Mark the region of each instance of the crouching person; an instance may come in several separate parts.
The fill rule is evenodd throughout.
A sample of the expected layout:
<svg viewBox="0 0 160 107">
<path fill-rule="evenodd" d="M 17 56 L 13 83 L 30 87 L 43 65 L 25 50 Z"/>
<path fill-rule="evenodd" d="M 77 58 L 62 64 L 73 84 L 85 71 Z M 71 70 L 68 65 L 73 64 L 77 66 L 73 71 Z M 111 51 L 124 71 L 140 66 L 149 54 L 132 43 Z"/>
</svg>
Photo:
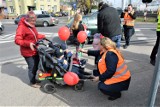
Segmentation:
<svg viewBox="0 0 160 107">
<path fill-rule="evenodd" d="M 99 81 L 98 88 L 101 92 L 107 95 L 109 95 L 108 100 L 114 100 L 121 97 L 121 91 L 125 90 L 129 90 L 128 89 L 130 83 L 131 75 L 129 70 L 128 69 L 127 65 L 126 65 L 124 60 L 120 52 L 117 50 L 116 45 L 113 41 L 106 37 L 105 37 L 101 39 L 99 44 L 100 48 L 100 50 L 99 51 L 95 50 L 84 50 L 82 49 L 78 50 L 84 53 L 86 53 L 89 55 L 95 56 L 96 54 L 96 57 L 100 57 L 98 62 L 97 64 L 98 70 L 94 70 L 94 76 L 93 81 Z"/>
</svg>

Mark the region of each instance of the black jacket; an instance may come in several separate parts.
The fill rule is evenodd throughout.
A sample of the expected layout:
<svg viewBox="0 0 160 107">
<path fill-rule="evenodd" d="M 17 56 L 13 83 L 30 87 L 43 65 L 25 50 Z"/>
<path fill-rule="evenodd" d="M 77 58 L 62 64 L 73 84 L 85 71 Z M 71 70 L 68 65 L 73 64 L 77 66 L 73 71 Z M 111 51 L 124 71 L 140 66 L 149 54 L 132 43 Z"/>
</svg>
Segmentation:
<svg viewBox="0 0 160 107">
<path fill-rule="evenodd" d="M 117 35 L 122 34 L 120 23 L 120 19 L 118 13 L 116 9 L 112 7 L 110 7 L 106 5 L 107 6 L 103 6 L 99 12 L 97 17 L 98 21 L 97 19 L 98 28 L 98 32 L 102 34 L 104 36 L 111 38 Z"/>
<path fill-rule="evenodd" d="M 77 36 L 80 31 L 84 31 L 84 27 L 81 22 L 80 22 L 77 30 L 72 30 L 73 32 L 73 36 L 76 37 L 77 37 Z"/>
</svg>

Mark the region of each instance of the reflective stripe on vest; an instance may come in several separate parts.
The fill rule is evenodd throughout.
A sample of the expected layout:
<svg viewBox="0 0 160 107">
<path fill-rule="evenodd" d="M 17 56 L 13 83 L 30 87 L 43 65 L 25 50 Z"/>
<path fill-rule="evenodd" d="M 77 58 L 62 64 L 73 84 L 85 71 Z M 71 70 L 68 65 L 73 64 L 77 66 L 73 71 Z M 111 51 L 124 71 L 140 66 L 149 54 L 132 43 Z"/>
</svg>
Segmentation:
<svg viewBox="0 0 160 107">
<path fill-rule="evenodd" d="M 124 25 L 130 26 L 134 26 L 134 19 L 132 19 L 130 15 L 129 16 L 128 12 L 125 12 L 124 19 Z"/>
<path fill-rule="evenodd" d="M 122 55 L 118 55 L 120 54 L 115 51 L 116 50 L 110 49 L 112 50 L 108 50 L 114 52 L 118 57 L 118 62 L 115 74 L 109 79 L 105 79 L 107 80 L 103 83 L 107 84 L 107 85 L 116 83 L 124 81 L 130 78 L 130 71 L 129 71 L 127 66 L 124 61 L 124 59 L 120 56 Z M 102 74 L 107 71 L 106 63 L 105 60 L 106 54 L 107 52 L 103 54 L 101 59 L 100 59 L 98 63 L 98 67 L 100 74 Z"/>
<path fill-rule="evenodd" d="M 157 28 L 157 31 L 160 31 L 160 15 L 158 15 L 157 19 L 158 18 Z"/>
</svg>

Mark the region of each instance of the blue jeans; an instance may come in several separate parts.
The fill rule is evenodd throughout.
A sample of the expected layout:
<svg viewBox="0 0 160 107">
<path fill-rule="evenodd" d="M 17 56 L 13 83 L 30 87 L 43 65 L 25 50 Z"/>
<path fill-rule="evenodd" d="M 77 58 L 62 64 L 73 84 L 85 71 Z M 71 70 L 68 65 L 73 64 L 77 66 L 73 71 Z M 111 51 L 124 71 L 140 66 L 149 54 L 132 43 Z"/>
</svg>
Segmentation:
<svg viewBox="0 0 160 107">
<path fill-rule="evenodd" d="M 24 57 L 27 63 L 28 67 L 28 73 L 29 79 L 31 84 L 35 84 L 36 82 L 36 75 L 38 68 L 39 60 L 39 56 L 37 55 L 29 57 Z"/>
<path fill-rule="evenodd" d="M 121 35 L 117 35 L 113 37 L 110 39 L 116 43 L 116 47 L 119 48 L 120 48 L 121 44 L 120 45 L 121 41 Z"/>
</svg>

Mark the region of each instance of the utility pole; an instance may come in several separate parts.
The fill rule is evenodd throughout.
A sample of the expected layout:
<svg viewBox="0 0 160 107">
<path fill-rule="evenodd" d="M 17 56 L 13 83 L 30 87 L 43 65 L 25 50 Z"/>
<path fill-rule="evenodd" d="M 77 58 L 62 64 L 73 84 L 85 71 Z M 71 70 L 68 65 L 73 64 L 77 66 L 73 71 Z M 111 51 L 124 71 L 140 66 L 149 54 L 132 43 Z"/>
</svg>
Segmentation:
<svg viewBox="0 0 160 107">
<path fill-rule="evenodd" d="M 126 9 L 125 8 L 125 4 L 126 0 L 122 0 L 122 10 Z"/>
</svg>

